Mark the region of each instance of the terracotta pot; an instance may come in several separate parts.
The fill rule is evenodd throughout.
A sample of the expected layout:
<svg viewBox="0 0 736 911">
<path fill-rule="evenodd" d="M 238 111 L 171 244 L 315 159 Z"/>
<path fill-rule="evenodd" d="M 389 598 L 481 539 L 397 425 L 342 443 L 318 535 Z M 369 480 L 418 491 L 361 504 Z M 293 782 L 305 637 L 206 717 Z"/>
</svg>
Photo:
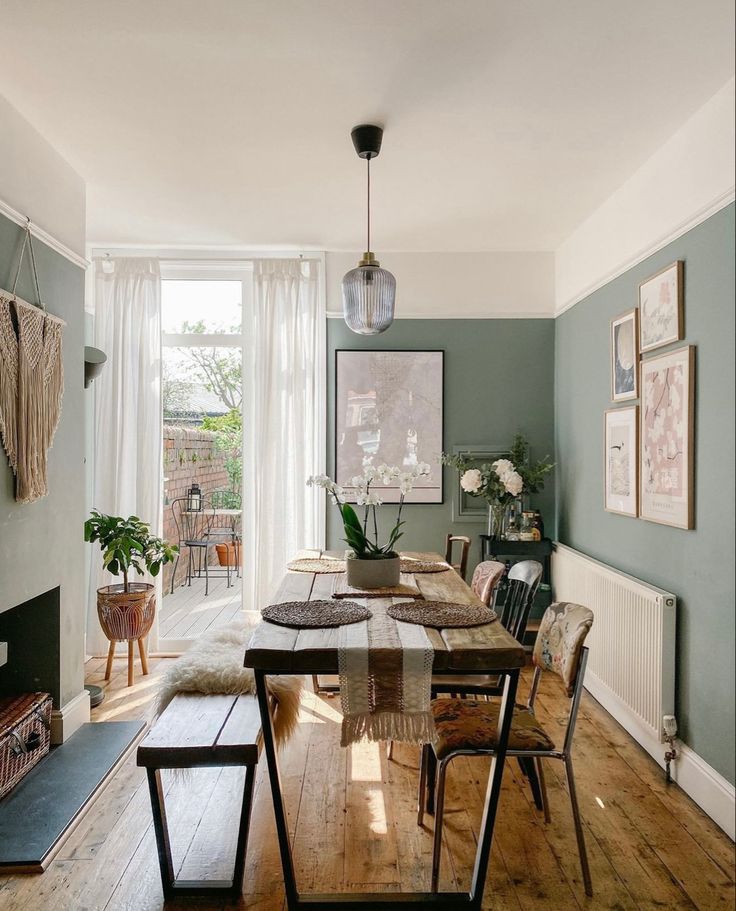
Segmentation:
<svg viewBox="0 0 736 911">
<path fill-rule="evenodd" d="M 130 583 L 128 592 L 124 592 L 124 584 L 117 584 L 99 588 L 97 592 L 97 607 L 99 620 L 104 633 L 110 641 L 136 640 L 147 635 L 151 628 L 155 614 L 155 585 L 144 583 Z"/>
<path fill-rule="evenodd" d="M 242 563 L 242 546 L 237 546 L 232 543 L 216 544 L 216 549 L 218 560 L 220 566 L 229 566 L 233 567 L 238 566 L 239 558 Z"/>
<path fill-rule="evenodd" d="M 347 557 L 347 581 L 349 586 L 360 589 L 372 589 L 397 586 L 400 581 L 400 558 L 396 556 L 391 558 L 379 559 L 361 559 L 354 557 Z"/>
</svg>

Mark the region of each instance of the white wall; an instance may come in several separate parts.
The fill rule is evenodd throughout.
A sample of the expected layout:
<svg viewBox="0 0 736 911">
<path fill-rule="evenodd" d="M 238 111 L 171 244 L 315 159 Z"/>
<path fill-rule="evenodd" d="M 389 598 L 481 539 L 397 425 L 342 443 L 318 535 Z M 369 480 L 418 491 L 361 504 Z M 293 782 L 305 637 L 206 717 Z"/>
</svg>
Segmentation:
<svg viewBox="0 0 736 911">
<path fill-rule="evenodd" d="M 393 273 L 397 281 L 396 318 L 457 318 L 552 317 L 554 310 L 554 257 L 552 253 L 390 253 L 383 255 L 377 252 L 381 265 Z M 342 316 L 341 280 L 344 274 L 356 266 L 362 253 L 326 253 L 326 287 L 328 316 Z"/>
<path fill-rule="evenodd" d="M 41 135 L 4 97 L 0 96 L 0 200 L 31 219 L 35 224 L 80 256 L 84 256 L 86 236 L 86 198 L 84 181 Z"/>
<path fill-rule="evenodd" d="M 557 250 L 555 256 L 556 314 L 562 312 L 731 202 L 734 197 L 734 81 L 733 77 L 627 180 L 608 200 L 589 216 Z"/>
</svg>

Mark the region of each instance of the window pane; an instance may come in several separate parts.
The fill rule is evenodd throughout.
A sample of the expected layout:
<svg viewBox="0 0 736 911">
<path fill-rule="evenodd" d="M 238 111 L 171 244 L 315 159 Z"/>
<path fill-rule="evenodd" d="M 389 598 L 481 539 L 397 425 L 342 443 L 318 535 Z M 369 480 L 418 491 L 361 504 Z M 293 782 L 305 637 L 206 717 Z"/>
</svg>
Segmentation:
<svg viewBox="0 0 736 911">
<path fill-rule="evenodd" d="M 163 280 L 162 285 L 162 328 L 164 333 L 240 333 L 242 325 L 241 281 Z"/>
<path fill-rule="evenodd" d="M 164 347 L 162 359 L 162 387 L 164 422 L 195 427 L 232 411 L 240 412 L 242 401 L 241 366 L 242 349 L 225 347 Z"/>
</svg>

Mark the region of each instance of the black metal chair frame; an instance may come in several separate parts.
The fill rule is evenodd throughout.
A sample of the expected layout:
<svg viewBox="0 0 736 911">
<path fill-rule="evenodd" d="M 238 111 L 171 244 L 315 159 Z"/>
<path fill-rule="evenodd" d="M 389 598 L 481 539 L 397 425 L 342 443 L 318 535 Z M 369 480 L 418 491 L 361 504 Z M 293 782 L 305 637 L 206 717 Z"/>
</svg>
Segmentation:
<svg viewBox="0 0 736 911">
<path fill-rule="evenodd" d="M 188 551 L 188 559 L 186 584 L 190 586 L 193 577 L 201 578 L 204 564 L 205 588 L 205 596 L 209 595 L 209 577 L 227 577 L 227 588 L 231 587 L 231 568 L 228 563 L 224 568 L 224 574 L 221 568 L 209 568 L 208 549 L 219 543 L 233 543 L 235 550 L 237 575 L 239 575 L 240 551 L 240 539 L 234 528 L 218 528 L 212 524 L 217 517 L 216 510 L 207 506 L 204 498 L 202 508 L 198 511 L 187 511 L 188 497 L 174 499 L 171 504 L 173 518 L 177 532 L 179 551 L 176 557 L 172 574 L 171 594 L 174 590 L 176 572 L 182 549 L 186 547 Z M 197 552 L 197 565 L 196 570 L 194 556 Z"/>
<path fill-rule="evenodd" d="M 551 821 L 542 763 L 542 759 L 557 759 L 564 763 L 586 895 L 592 896 L 592 884 L 574 776 L 571 752 L 574 733 L 582 695 L 584 678 L 588 657 L 588 647 L 583 647 L 580 654 L 563 746 L 561 750 L 521 750 L 507 749 L 506 756 L 532 761 L 536 769 L 540 782 L 545 823 Z M 447 768 L 452 760 L 459 756 L 495 755 L 494 749 L 473 749 L 453 751 L 438 761 L 438 771 L 436 785 L 436 795 L 429 793 L 434 791 L 435 784 L 431 777 L 430 751 L 434 757 L 433 747 L 427 743 L 422 749 L 418 803 L 418 825 L 423 825 L 424 812 L 434 813 L 435 821 L 432 870 L 432 892 L 438 888 Z M 536 666 L 526 709 L 533 713 L 542 670 Z"/>
</svg>

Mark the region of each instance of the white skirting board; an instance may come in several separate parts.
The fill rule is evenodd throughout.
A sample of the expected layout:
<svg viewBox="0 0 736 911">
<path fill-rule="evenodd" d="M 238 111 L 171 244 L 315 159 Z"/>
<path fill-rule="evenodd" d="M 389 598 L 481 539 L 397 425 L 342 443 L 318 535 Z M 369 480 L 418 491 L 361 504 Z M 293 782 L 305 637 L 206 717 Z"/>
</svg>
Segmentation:
<svg viewBox="0 0 736 911">
<path fill-rule="evenodd" d="M 85 689 L 59 709 L 52 710 L 51 717 L 51 744 L 56 745 L 67 740 L 84 724 L 90 721 L 90 695 Z"/>
<path fill-rule="evenodd" d="M 688 746 L 677 741 L 676 745 L 678 756 L 671 766 L 672 779 L 733 841 L 736 837 L 736 788 Z M 667 746 L 652 736 L 631 712 L 606 685 L 591 674 L 586 674 L 585 688 L 653 758 L 664 769 L 664 756 Z"/>
</svg>

